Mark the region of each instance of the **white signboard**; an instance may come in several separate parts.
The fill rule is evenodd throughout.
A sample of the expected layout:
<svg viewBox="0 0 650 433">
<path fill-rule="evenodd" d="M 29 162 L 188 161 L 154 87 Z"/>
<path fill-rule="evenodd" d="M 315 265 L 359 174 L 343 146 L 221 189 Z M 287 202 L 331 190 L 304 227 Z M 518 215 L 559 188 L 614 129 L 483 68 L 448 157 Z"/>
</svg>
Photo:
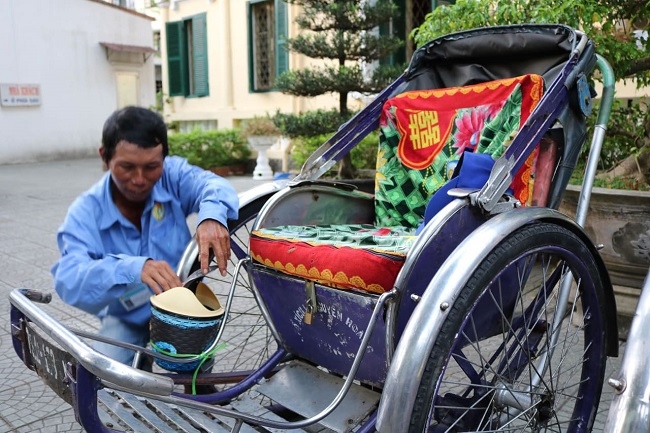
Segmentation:
<svg viewBox="0 0 650 433">
<path fill-rule="evenodd" d="M 39 84 L 0 83 L 0 105 L 5 106 L 30 106 L 41 105 L 41 92 Z"/>
</svg>

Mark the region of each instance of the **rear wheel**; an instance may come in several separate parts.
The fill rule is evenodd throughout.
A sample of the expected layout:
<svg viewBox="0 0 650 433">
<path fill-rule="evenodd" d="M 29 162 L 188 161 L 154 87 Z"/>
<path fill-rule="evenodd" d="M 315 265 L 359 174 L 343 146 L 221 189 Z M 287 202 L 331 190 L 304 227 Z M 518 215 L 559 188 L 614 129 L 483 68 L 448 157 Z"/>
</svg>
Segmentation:
<svg viewBox="0 0 650 433">
<path fill-rule="evenodd" d="M 215 361 L 211 371 L 215 373 L 232 373 L 255 370 L 275 352 L 278 346 L 267 325 L 254 297 L 250 281 L 246 270 L 243 266 L 235 276 L 236 262 L 248 256 L 249 235 L 256 216 L 267 198 L 261 198 L 239 209 L 239 219 L 229 222 L 230 239 L 232 252 L 226 276 L 222 277 L 218 270 L 210 272 L 203 278 L 203 282 L 209 286 L 217 296 L 225 309 L 231 282 L 235 279 L 236 285 L 230 312 L 220 342 L 222 346 L 215 355 Z M 189 274 L 200 268 L 198 257 L 195 253 Z M 213 259 L 210 265 L 216 265 Z"/>
<path fill-rule="evenodd" d="M 603 382 L 606 358 L 603 302 L 604 290 L 594 257 L 582 240 L 565 228 L 549 223 L 533 223 L 518 230 L 487 255 L 450 309 L 433 346 L 417 395 L 409 432 L 485 432 L 489 431 L 528 432 L 590 432 L 596 412 Z"/>
</svg>

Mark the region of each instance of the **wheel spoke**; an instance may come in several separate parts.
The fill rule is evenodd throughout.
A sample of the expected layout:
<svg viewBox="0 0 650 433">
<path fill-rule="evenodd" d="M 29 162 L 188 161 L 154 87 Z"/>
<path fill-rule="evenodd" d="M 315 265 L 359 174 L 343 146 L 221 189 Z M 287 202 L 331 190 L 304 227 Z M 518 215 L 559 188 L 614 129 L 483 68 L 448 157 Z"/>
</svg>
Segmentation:
<svg viewBox="0 0 650 433">
<path fill-rule="evenodd" d="M 212 372 L 217 373 L 222 372 L 233 373 L 254 370 L 270 357 L 271 353 L 275 352 L 277 345 L 257 304 L 245 266 L 241 268 L 238 274 L 235 273 L 237 263 L 248 255 L 248 247 L 250 232 L 256 216 L 264 202 L 260 201 L 244 206 L 239 212 L 239 220 L 230 222 L 229 226 L 230 234 L 231 254 L 225 277 L 217 270 L 209 273 L 203 278 L 203 282 L 209 286 L 218 297 L 221 303 L 225 305 L 230 290 L 231 282 L 235 281 L 235 288 L 231 308 L 220 342 L 224 347 L 216 353 Z M 199 268 L 198 258 L 194 258 L 191 272 Z"/>
<path fill-rule="evenodd" d="M 604 291 L 596 265 L 588 249 L 581 240 L 567 230 L 549 223 L 541 223 L 521 228 L 517 238 L 506 240 L 488 255 L 446 316 L 451 319 L 444 323 L 432 351 L 423 382 L 432 381 L 428 391 L 431 401 L 423 431 L 435 432 L 488 431 L 513 432 L 587 432 L 597 406 L 604 373 L 603 319 L 598 306 Z"/>
</svg>

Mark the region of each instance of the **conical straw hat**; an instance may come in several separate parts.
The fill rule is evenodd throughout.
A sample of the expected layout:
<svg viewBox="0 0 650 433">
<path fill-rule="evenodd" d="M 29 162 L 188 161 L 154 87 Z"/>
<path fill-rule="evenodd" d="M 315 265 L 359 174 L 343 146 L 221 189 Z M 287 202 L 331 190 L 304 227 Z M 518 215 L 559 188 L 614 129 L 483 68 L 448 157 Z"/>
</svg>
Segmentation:
<svg viewBox="0 0 650 433">
<path fill-rule="evenodd" d="M 190 289 L 183 287 L 175 287 L 160 294 L 151 296 L 150 301 L 153 306 L 160 310 L 163 310 L 173 314 L 190 317 L 205 318 L 217 317 L 223 314 L 224 311 L 214 293 L 204 283 L 198 283 L 196 291 L 196 296 Z"/>
</svg>

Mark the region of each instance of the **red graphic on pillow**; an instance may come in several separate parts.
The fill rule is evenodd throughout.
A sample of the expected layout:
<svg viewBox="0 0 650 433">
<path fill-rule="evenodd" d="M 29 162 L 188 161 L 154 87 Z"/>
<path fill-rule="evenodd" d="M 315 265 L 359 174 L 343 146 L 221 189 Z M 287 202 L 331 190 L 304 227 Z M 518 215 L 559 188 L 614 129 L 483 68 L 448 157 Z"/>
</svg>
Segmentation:
<svg viewBox="0 0 650 433">
<path fill-rule="evenodd" d="M 429 166 L 447 143 L 459 110 L 488 105 L 493 110 L 498 110 L 519 84 L 524 95 L 521 110 L 520 126 L 523 124 L 539 101 L 543 90 L 543 82 L 541 77 L 532 75 L 500 80 L 470 86 L 431 90 L 405 92 L 385 102 L 383 113 L 394 112 L 396 125 L 400 134 L 400 141 L 398 147 L 398 156 L 406 167 L 419 170 Z M 472 127 L 484 124 L 478 119 L 472 119 Z M 392 106 L 395 110 L 388 110 Z"/>
</svg>

